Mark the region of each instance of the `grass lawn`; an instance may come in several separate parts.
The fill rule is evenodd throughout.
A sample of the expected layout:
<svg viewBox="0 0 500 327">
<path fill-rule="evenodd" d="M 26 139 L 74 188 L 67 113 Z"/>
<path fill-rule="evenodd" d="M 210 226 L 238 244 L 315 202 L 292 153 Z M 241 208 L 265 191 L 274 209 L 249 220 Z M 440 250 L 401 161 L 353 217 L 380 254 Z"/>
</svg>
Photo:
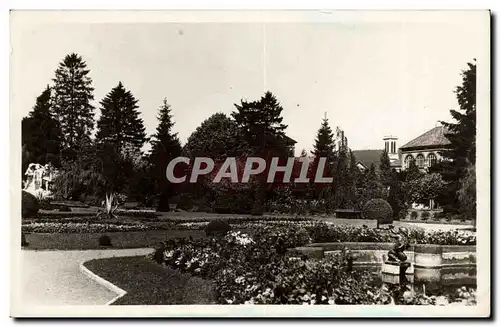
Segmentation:
<svg viewBox="0 0 500 327">
<path fill-rule="evenodd" d="M 29 244 L 25 249 L 34 250 L 75 250 L 98 249 L 100 248 L 98 240 L 101 235 L 106 235 L 110 236 L 113 248 L 130 248 L 153 247 L 159 242 L 167 239 L 181 237 L 189 237 L 198 238 L 205 237 L 205 232 L 202 230 L 158 230 L 154 231 L 117 232 L 98 234 L 86 233 L 82 234 L 72 233 L 61 233 L 47 234 L 35 233 L 26 235 L 26 239 Z"/>
<path fill-rule="evenodd" d="M 169 268 L 163 267 L 142 256 L 136 257 L 120 257 L 92 260 L 83 264 L 94 273 L 126 291 L 126 295 L 115 302 L 114 305 L 161 305 L 184 304 L 213 304 L 215 301 L 215 294 L 213 282 L 194 277 Z"/>
</svg>

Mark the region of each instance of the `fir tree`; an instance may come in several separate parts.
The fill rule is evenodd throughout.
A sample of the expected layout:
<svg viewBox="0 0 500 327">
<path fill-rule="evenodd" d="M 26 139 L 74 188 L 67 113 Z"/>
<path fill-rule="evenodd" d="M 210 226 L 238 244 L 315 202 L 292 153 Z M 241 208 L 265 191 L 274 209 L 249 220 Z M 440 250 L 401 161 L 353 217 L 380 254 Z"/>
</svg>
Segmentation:
<svg viewBox="0 0 500 327">
<path fill-rule="evenodd" d="M 22 173 L 27 169 L 29 163 L 38 163 L 43 165 L 50 162 L 56 166 L 59 166 L 59 156 L 61 148 L 62 134 L 59 122 L 51 115 L 51 90 L 48 85 L 47 87 L 36 100 L 36 103 L 28 117 L 23 118 L 22 123 L 22 142 L 23 150 Z"/>
<path fill-rule="evenodd" d="M 468 174 L 468 167 L 475 164 L 476 156 L 476 65 L 475 60 L 471 63 L 467 63 L 469 69 L 462 71 L 462 84 L 457 87 L 455 91 L 460 110 L 450 110 L 450 114 L 456 122 L 442 122 L 443 126 L 449 131 L 445 135 L 451 143 L 446 151 L 441 152 L 442 156 L 446 159 L 433 166 L 430 171 L 440 173 L 446 183 L 444 190 L 437 200 L 447 212 L 456 211 L 460 205 L 458 197 L 458 192 L 460 188 L 460 181 Z"/>
<path fill-rule="evenodd" d="M 327 118 L 324 118 L 322 122 L 321 126 L 317 133 L 315 141 L 313 153 L 316 158 L 320 158 L 323 157 L 327 158 L 327 162 L 331 162 L 334 158 L 335 146 L 334 135 Z"/>
<path fill-rule="evenodd" d="M 156 129 L 156 133 L 152 136 L 151 141 L 152 146 L 149 158 L 153 169 L 152 173 L 154 177 L 155 185 L 155 191 L 160 194 L 160 199 L 157 210 L 161 211 L 169 211 L 168 198 L 170 197 L 175 193 L 166 177 L 165 171 L 170 160 L 181 155 L 182 150 L 181 145 L 176 133 L 172 131 L 174 124 L 171 113 L 171 108 L 166 99 L 164 99 L 162 105 L 159 110 L 159 114 L 157 117 L 159 123 Z"/>
<path fill-rule="evenodd" d="M 300 157 L 307 157 L 307 151 L 304 149 L 302 149 L 301 152 Z"/>
<path fill-rule="evenodd" d="M 91 103 L 94 98 L 93 93 L 92 80 L 88 75 L 90 71 L 82 57 L 74 53 L 66 56 L 55 72 L 54 84 L 53 88 L 54 92 L 53 97 L 53 111 L 57 120 L 59 121 L 63 135 L 63 147 L 77 152 L 80 141 L 85 138 L 89 139 L 94 127 L 94 107 Z"/>
<path fill-rule="evenodd" d="M 131 145 L 137 149 L 142 147 L 146 139 L 146 135 L 143 121 L 139 116 L 137 101 L 130 91 L 126 90 L 120 81 L 118 86 L 112 89 L 101 102 L 101 116 L 97 125 L 98 129 L 96 138 L 99 143 L 108 143 L 113 145 L 119 154 L 126 146 Z"/>
</svg>

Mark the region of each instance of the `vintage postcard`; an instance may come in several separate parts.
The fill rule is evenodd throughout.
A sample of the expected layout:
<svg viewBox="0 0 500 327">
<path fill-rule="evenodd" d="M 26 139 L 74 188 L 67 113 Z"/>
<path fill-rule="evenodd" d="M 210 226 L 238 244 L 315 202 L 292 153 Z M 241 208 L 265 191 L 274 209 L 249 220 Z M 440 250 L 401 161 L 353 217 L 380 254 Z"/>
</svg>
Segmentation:
<svg viewBox="0 0 500 327">
<path fill-rule="evenodd" d="M 10 13 L 11 32 L 10 83 L 12 261 L 11 265 L 11 316 L 20 317 L 490 317 L 490 11 L 479 11 L 39 11 L 15 10 Z"/>
</svg>

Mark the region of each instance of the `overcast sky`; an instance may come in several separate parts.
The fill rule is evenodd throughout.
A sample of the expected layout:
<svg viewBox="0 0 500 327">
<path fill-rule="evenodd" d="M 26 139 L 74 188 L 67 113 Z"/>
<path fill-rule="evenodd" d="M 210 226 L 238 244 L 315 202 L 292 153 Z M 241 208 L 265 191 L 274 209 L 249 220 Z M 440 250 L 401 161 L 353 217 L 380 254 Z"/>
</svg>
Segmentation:
<svg viewBox="0 0 500 327">
<path fill-rule="evenodd" d="M 283 106 L 284 123 L 288 124 L 287 135 L 298 141 L 296 152 L 304 148 L 310 151 L 325 111 L 332 126 L 339 126 L 345 131 L 351 149 L 381 149 L 383 136 L 389 134 L 399 136 L 398 147 L 436 125 L 438 120 L 450 120 L 449 109 L 458 107 L 453 89 L 461 82 L 460 71 L 483 50 L 488 38 L 482 25 L 476 19 L 466 20 L 451 16 L 440 22 L 426 23 L 399 22 L 385 23 L 231 23 L 93 24 L 24 24 L 13 27 L 11 67 L 11 110 L 25 117 L 32 108 L 36 98 L 51 81 L 58 64 L 67 53 L 75 52 L 81 55 L 87 63 L 95 90 L 95 106 L 120 80 L 139 101 L 140 111 L 148 134 L 155 133 L 157 111 L 165 96 L 172 107 L 176 131 L 183 143 L 201 122 L 216 112 L 230 113 L 241 99 L 256 100 L 267 90 L 274 93 Z"/>
</svg>

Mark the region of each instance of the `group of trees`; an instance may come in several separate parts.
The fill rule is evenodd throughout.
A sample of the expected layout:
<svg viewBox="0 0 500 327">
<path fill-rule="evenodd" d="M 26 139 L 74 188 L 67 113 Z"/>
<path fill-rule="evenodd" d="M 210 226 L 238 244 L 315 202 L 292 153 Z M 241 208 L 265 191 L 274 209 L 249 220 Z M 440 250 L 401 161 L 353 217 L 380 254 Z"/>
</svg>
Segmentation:
<svg viewBox="0 0 500 327">
<path fill-rule="evenodd" d="M 187 196 L 192 204 L 203 198 L 201 206 L 216 207 L 231 200 L 236 203 L 234 207 L 253 210 L 276 196 L 275 185 L 267 183 L 261 176 L 267 176 L 267 170 L 252 179 L 250 184 L 221 183 L 216 185 L 206 178 L 195 184 L 170 184 L 164 171 L 171 159 L 180 156 L 213 158 L 218 166 L 227 157 L 239 157 L 239 165 L 251 156 L 264 158 L 268 164 L 272 157 L 286 158 L 293 155 L 293 144 L 286 134 L 287 125 L 283 124 L 282 106 L 271 92 L 266 92 L 260 99 L 253 101 L 241 100 L 230 116 L 218 112 L 206 119 L 190 136 L 183 147 L 173 130 L 174 124 L 170 106 L 164 98 L 157 115 L 158 123 L 155 133 L 148 137 L 138 110 L 139 103 L 132 93 L 120 82 L 99 102 L 100 116 L 96 122 L 92 81 L 85 61 L 78 54 L 68 54 L 58 66 L 51 86 L 47 86 L 37 99 L 32 111 L 22 122 L 23 174 L 29 163 L 52 164 L 60 169 L 55 188 L 57 195 L 65 198 L 102 200 L 105 193 L 121 193 L 146 205 L 157 204 L 159 210 L 167 210 L 169 200 L 173 197 Z M 470 63 L 469 70 L 463 73 L 464 83 L 457 91 L 460 107 L 466 113 L 451 112 L 457 123 L 446 123 L 452 147 L 443 155 L 452 160 L 440 163 L 433 168 L 433 174 L 422 176 L 415 165 L 402 174 L 391 170 L 388 154 L 383 152 L 379 168 L 373 165 L 364 171 L 359 170 L 353 153 L 348 147 L 346 137 L 336 138 L 326 116 L 322 121 L 311 153 L 313 160 L 308 172 L 311 183 L 287 185 L 295 198 L 326 200 L 330 208 L 361 208 L 365 202 L 373 198 L 385 198 L 392 205 L 395 216 L 404 210 L 409 200 L 418 202 L 431 198 L 458 204 L 470 211 L 475 207 L 475 65 Z M 319 164 L 319 158 L 326 158 L 324 174 L 333 178 L 331 183 L 318 185 L 312 182 Z M 143 153 L 141 149 L 147 141 L 151 144 L 150 153 Z M 309 156 L 304 149 L 301 156 Z"/>
</svg>

